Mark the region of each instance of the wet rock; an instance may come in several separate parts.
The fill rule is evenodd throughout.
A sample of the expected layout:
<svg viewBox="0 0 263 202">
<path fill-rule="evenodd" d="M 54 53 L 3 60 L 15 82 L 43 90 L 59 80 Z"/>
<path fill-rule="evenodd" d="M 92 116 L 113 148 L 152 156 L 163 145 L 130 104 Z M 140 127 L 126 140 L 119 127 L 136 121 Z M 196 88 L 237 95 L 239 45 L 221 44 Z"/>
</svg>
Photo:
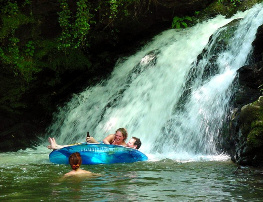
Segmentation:
<svg viewBox="0 0 263 202">
<path fill-rule="evenodd" d="M 239 116 L 238 124 L 239 128 L 238 132 L 238 136 L 235 136 L 236 150 L 232 159 L 241 165 L 245 165 L 262 166 L 263 164 L 263 96 L 260 96 L 258 100 L 242 107 Z"/>
<path fill-rule="evenodd" d="M 234 99 L 234 106 L 235 110 L 232 110 L 236 113 L 232 113 L 232 118 L 230 121 L 230 129 L 229 140 L 232 144 L 232 147 L 228 150 L 231 155 L 232 160 L 236 162 L 241 165 L 246 165 L 263 166 L 263 114 L 262 103 L 263 99 L 261 95 L 262 94 L 261 89 L 263 89 L 263 44 L 263 25 L 258 30 L 256 38 L 252 44 L 254 48 L 253 57 L 255 63 L 251 65 L 247 65 L 239 69 L 237 79 L 239 86 Z"/>
<path fill-rule="evenodd" d="M 255 62 L 263 61 L 263 25 L 258 28 L 256 38 L 252 44 L 254 48 L 253 54 Z"/>
</svg>

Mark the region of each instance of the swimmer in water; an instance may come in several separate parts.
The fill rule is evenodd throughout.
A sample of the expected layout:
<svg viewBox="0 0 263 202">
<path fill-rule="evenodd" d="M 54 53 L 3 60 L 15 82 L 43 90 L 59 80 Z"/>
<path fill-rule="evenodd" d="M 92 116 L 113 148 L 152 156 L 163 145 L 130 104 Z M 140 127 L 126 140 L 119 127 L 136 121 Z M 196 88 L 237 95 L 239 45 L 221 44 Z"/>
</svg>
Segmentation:
<svg viewBox="0 0 263 202">
<path fill-rule="evenodd" d="M 74 153 L 72 153 L 69 157 L 69 163 L 72 169 L 72 170 L 64 175 L 64 177 L 74 176 L 76 175 L 81 176 L 79 175 L 84 176 L 101 176 L 98 174 L 92 173 L 92 172 L 81 169 L 80 167 L 82 163 L 82 159 L 81 158 L 80 153 L 76 152 Z"/>
</svg>

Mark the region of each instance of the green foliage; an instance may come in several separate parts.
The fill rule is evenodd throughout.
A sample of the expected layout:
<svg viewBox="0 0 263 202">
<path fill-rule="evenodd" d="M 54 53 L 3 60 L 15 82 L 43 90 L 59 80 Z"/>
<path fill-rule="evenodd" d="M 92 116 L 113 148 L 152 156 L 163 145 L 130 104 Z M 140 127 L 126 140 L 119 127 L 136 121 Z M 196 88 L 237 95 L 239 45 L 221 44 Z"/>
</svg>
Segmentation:
<svg viewBox="0 0 263 202">
<path fill-rule="evenodd" d="M 67 0 L 60 0 L 60 6 L 61 10 L 62 11 L 58 12 L 59 18 L 59 23 L 62 30 L 61 36 L 59 38 L 60 43 L 59 44 L 58 48 L 63 51 L 66 52 L 71 49 L 78 48 L 85 48 L 87 45 L 87 37 L 88 33 L 89 33 L 91 20 L 93 16 L 89 11 L 89 6 L 88 8 L 87 0 L 80 0 L 76 2 L 77 7 L 77 11 L 75 16 L 73 17 L 68 5 Z"/>
<path fill-rule="evenodd" d="M 2 24 L 0 32 L 0 40 L 1 44 L 0 53 L 0 58 L 5 66 L 13 69 L 15 76 L 20 75 L 26 82 L 30 82 L 33 78 L 33 74 L 39 71 L 39 68 L 36 67 L 33 58 L 35 50 L 35 47 L 32 40 L 27 41 L 24 46 L 22 45 L 19 38 L 15 36 L 16 30 L 20 28 L 22 25 L 26 25 L 35 22 L 31 16 L 27 16 L 20 11 L 18 5 L 16 1 L 7 1 L 5 5 L 1 9 L 1 18 Z M 21 6 L 25 6 L 29 4 L 29 1 L 25 1 Z"/>
<path fill-rule="evenodd" d="M 24 5 L 22 6 L 31 5 L 31 0 L 25 0 L 23 4 Z"/>
<path fill-rule="evenodd" d="M 31 18 L 33 17 L 29 17 L 23 14 L 19 11 L 17 3 L 13 3 L 9 2 L 5 6 L 1 8 L 1 19 L 2 23 L 1 24 L 0 35 L 0 39 L 2 42 L 4 38 L 9 37 L 7 36 L 11 34 L 13 35 L 14 34 L 16 29 L 23 25 L 30 23 L 32 23 L 35 21 Z"/>
<path fill-rule="evenodd" d="M 242 2 L 240 1 L 242 0 L 218 0 L 218 3 L 222 4 L 226 3 L 230 3 L 231 4 L 235 7 Z"/>
<path fill-rule="evenodd" d="M 81 54 L 81 50 L 88 48 L 90 38 L 89 33 L 96 21 L 106 25 L 105 28 L 117 18 L 129 15 L 128 11 L 128 7 L 134 3 L 138 6 L 140 1 L 136 0 L 115 0 L 92 2 L 85 0 L 79 0 L 75 1 L 76 11 L 69 7 L 69 0 L 59 0 L 60 10 L 58 13 L 58 19 L 61 29 L 61 33 L 57 39 L 45 40 L 39 37 L 42 30 L 38 28 L 41 24 L 41 20 L 35 19 L 32 13 L 32 9 L 31 0 L 23 0 L 19 1 L 11 0 L 2 1 L 0 17 L 1 26 L 0 33 L 0 57 L 3 67 L 14 73 L 14 75 L 20 78 L 28 83 L 34 79 L 34 75 L 43 69 L 48 68 L 62 73 L 63 65 L 65 69 L 75 68 L 88 67 L 90 63 L 85 55 Z M 110 33 L 117 33 L 117 29 L 112 29 Z M 27 29 L 27 36 L 23 35 L 25 29 Z M 78 54 L 71 58 L 73 52 Z M 95 14 L 99 18 L 94 19 Z M 78 61 L 85 61 L 85 64 Z"/>
<path fill-rule="evenodd" d="M 187 28 L 188 26 L 187 22 L 192 22 L 193 20 L 191 17 L 187 16 L 181 18 L 177 16 L 176 15 L 173 19 L 172 24 L 172 28 L 180 29 L 183 25 L 184 28 Z"/>
<path fill-rule="evenodd" d="M 35 49 L 35 45 L 34 47 L 33 41 L 28 41 L 28 42 L 25 46 L 25 51 L 24 51 L 26 56 L 33 57 L 34 55 Z"/>
<path fill-rule="evenodd" d="M 65 50 L 70 47 L 72 43 L 71 30 L 71 25 L 70 21 L 71 15 L 67 1 L 68 0 L 61 0 L 59 1 L 60 5 L 60 8 L 63 10 L 58 13 L 59 17 L 59 23 L 62 30 L 61 35 L 59 38 L 60 43 L 58 48 L 64 50 Z"/>
<path fill-rule="evenodd" d="M 58 51 L 53 52 L 53 54 L 51 55 L 49 55 L 50 66 L 48 67 L 51 68 L 53 70 L 58 73 L 62 73 L 66 71 L 79 70 L 84 69 L 91 66 L 91 64 L 87 56 L 86 57 L 80 49 L 72 49 L 70 53 L 70 58 L 68 55 L 62 54 Z"/>
<path fill-rule="evenodd" d="M 93 25 L 98 21 L 107 28 L 116 18 L 129 16 L 128 7 L 132 5 L 139 7 L 141 1 L 137 0 L 119 0 L 97 1 L 79 0 L 75 1 L 76 10 L 70 8 L 68 3 L 73 1 L 65 0 L 59 0 L 60 10 L 58 13 L 58 21 L 61 28 L 61 33 L 58 38 L 49 40 L 43 40 L 40 36 L 41 29 L 38 28 L 41 24 L 41 20 L 35 19 L 32 13 L 32 9 L 31 0 L 3 0 L 0 10 L 1 23 L 0 36 L 0 57 L 3 67 L 14 73 L 14 75 L 20 78 L 28 83 L 33 80 L 35 75 L 44 68 L 48 68 L 61 73 L 63 68 L 65 69 L 86 67 L 90 67 L 90 63 L 87 56 L 82 54 L 81 50 L 88 48 L 91 37 L 89 35 Z M 116 29 L 110 27 L 110 33 L 117 33 Z M 27 29 L 27 35 L 24 35 L 24 29 Z M 72 53 L 76 53 L 73 59 L 68 57 L 72 57 Z M 112 39 L 114 40 L 114 34 L 112 34 Z M 85 60 L 85 64 L 80 62 Z M 95 19 L 95 14 L 97 18 Z"/>
<path fill-rule="evenodd" d="M 17 2 L 12 2 L 8 1 L 6 5 L 7 6 L 4 6 L 1 10 L 2 13 L 10 16 L 15 15 L 19 12 L 19 11 L 18 7 Z"/>
<path fill-rule="evenodd" d="M 132 14 L 128 11 L 130 11 L 133 5 L 135 14 L 136 16 L 137 10 L 140 10 L 140 6 L 144 3 L 138 0 L 110 0 L 106 1 L 100 1 L 98 7 L 99 9 L 103 11 L 103 12 L 101 15 L 100 23 L 101 22 L 103 21 L 108 23 L 106 27 L 111 27 L 111 26 L 115 20 L 116 19 L 121 19 L 125 17 L 128 17 Z"/>
<path fill-rule="evenodd" d="M 84 49 L 89 47 L 90 31 L 93 25 L 97 23 L 97 22 L 106 25 L 104 29 L 111 28 L 115 19 L 129 16 L 128 10 L 129 6 L 134 5 L 139 6 L 140 1 L 136 0 L 110 0 L 106 1 L 90 2 L 87 0 L 76 0 L 76 8 L 77 8 L 75 13 L 71 10 L 68 4 L 69 0 L 59 0 L 60 6 L 61 11 L 58 12 L 59 18 L 59 23 L 62 30 L 59 40 L 58 49 L 62 51 L 68 55 L 71 50 L 79 48 Z M 114 33 L 118 33 L 118 30 L 114 29 L 111 29 L 112 37 L 114 39 Z"/>
<path fill-rule="evenodd" d="M 112 0 L 109 1 L 110 5 L 110 14 L 109 18 L 112 19 L 116 18 L 118 13 L 118 9 L 120 5 L 121 6 L 123 5 L 122 1 Z"/>
<path fill-rule="evenodd" d="M 13 68 L 14 73 L 16 76 L 20 75 L 24 78 L 26 82 L 30 82 L 33 78 L 33 74 L 39 71 L 39 68 L 37 68 L 33 60 L 34 52 L 35 47 L 34 46 L 32 41 L 29 41 L 25 46 L 21 47 L 18 45 L 20 41 L 19 39 L 15 37 L 11 37 L 10 39 L 9 37 L 9 43 L 7 47 L 4 47 L 0 48 L 0 57 L 5 65 L 7 65 L 12 68 Z"/>
<path fill-rule="evenodd" d="M 9 38 L 10 43 L 9 43 L 7 47 L 0 48 L 0 56 L 2 60 L 5 64 L 17 64 L 18 61 L 20 57 L 19 56 L 19 50 L 17 44 L 19 41 L 19 39 L 17 38 L 11 37 L 13 38 Z"/>
<path fill-rule="evenodd" d="M 89 11 L 89 9 L 87 5 L 87 0 L 79 0 L 79 2 L 77 2 L 77 10 L 75 23 L 74 28 L 75 32 L 74 33 L 74 39 L 76 39 L 77 43 L 76 42 L 75 48 L 79 47 L 83 47 L 86 45 L 87 37 L 86 37 L 88 33 L 90 28 L 90 24 L 89 23 L 92 16 Z"/>
</svg>

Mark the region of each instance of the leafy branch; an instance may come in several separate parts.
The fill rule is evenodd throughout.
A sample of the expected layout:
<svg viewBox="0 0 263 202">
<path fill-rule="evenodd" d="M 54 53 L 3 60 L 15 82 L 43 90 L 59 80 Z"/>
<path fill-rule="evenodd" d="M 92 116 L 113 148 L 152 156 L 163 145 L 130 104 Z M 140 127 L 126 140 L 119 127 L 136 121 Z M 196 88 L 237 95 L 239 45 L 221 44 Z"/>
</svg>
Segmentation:
<svg viewBox="0 0 263 202">
<path fill-rule="evenodd" d="M 193 20 L 191 17 L 187 16 L 181 18 L 177 16 L 176 15 L 173 19 L 172 24 L 172 28 L 180 29 L 183 25 L 184 28 L 187 28 L 188 26 L 187 22 L 192 22 Z"/>
<path fill-rule="evenodd" d="M 85 47 L 87 44 L 87 37 L 88 33 L 89 33 L 91 20 L 93 16 L 89 11 L 89 6 L 88 8 L 87 0 L 79 0 L 76 2 L 77 8 L 76 14 L 77 15 L 73 16 L 70 10 L 68 5 L 67 0 L 60 0 L 60 6 L 61 10 L 62 11 L 58 12 L 59 18 L 59 23 L 62 30 L 61 35 L 59 38 L 60 43 L 58 47 L 59 50 L 63 50 L 65 53 L 69 49 L 74 48 L 72 49 L 76 49 L 80 47 Z"/>
</svg>

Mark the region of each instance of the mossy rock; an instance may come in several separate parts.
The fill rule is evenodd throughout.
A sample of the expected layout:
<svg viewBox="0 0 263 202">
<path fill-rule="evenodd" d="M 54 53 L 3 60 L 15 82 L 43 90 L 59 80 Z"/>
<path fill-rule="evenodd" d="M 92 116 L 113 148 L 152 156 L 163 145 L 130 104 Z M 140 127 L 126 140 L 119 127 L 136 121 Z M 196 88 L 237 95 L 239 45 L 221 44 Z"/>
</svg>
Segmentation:
<svg viewBox="0 0 263 202">
<path fill-rule="evenodd" d="M 252 148 L 256 148 L 261 147 L 263 146 L 263 122 L 261 121 L 257 121 L 255 122 L 260 122 L 260 125 L 255 127 L 252 127 L 252 128 L 247 137 L 248 146 Z"/>
<path fill-rule="evenodd" d="M 219 14 L 229 17 L 230 17 L 239 11 L 244 11 L 249 9 L 259 2 L 260 4 L 263 0 L 230 0 L 216 0 L 218 1 L 213 1 L 207 8 L 202 11 L 201 18 L 204 17 L 211 17 L 215 16 Z"/>
<path fill-rule="evenodd" d="M 240 157 L 249 159 L 249 162 L 252 162 L 252 164 L 261 165 L 263 164 L 263 161 L 260 160 L 262 155 L 263 147 L 263 96 L 261 96 L 258 100 L 248 105 L 246 105 L 241 109 L 240 120 L 240 121 L 242 136 L 245 142 L 243 142 L 245 146 Z"/>
</svg>

